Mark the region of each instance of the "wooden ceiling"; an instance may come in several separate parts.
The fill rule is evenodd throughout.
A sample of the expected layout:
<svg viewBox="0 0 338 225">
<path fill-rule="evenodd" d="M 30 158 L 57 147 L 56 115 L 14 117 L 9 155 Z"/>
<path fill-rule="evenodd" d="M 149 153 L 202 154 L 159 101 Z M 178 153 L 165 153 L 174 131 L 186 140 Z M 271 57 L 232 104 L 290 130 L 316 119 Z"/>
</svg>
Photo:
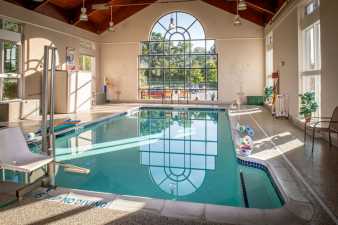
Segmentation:
<svg viewBox="0 0 338 225">
<path fill-rule="evenodd" d="M 99 34 L 105 31 L 109 27 L 110 14 L 110 10 L 95 10 L 90 7 L 94 4 L 103 3 L 111 3 L 113 7 L 113 20 L 115 25 L 146 7 L 157 1 L 155 0 L 86 0 L 85 5 L 87 9 L 89 20 L 85 22 L 79 20 L 80 12 L 82 5 L 82 0 L 45 0 L 41 1 L 33 0 L 5 0 L 7 1 L 37 12 L 54 18 L 92 32 Z M 283 4 L 287 0 L 246 0 L 248 7 L 246 11 L 240 11 L 240 16 L 261 26 L 265 26 L 271 19 Z M 200 0 L 216 7 L 231 13 L 236 14 L 236 0 Z M 160 0 L 155 4 L 161 4 L 158 2 L 192 1 L 196 0 Z"/>
</svg>

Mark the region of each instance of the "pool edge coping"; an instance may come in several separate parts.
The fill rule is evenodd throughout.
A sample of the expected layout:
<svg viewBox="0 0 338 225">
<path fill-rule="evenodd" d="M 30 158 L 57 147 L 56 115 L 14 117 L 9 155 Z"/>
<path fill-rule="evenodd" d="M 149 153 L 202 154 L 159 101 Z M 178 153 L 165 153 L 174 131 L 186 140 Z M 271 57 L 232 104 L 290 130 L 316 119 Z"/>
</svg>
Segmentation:
<svg viewBox="0 0 338 225">
<path fill-rule="evenodd" d="M 247 224 L 261 224 L 262 219 L 267 222 L 275 220 L 280 221 L 274 218 L 285 218 L 280 224 L 290 223 L 296 221 L 310 221 L 314 213 L 313 207 L 308 199 L 304 196 L 307 201 L 301 201 L 293 199 L 288 193 L 283 185 L 279 180 L 276 172 L 277 168 L 267 161 L 250 157 L 244 157 L 240 156 L 235 152 L 237 160 L 241 160 L 261 164 L 267 168 L 273 180 L 282 196 L 285 204 L 280 208 L 270 209 L 245 208 L 202 203 L 168 200 L 136 196 L 120 195 L 112 193 L 98 192 L 59 187 L 57 189 L 71 193 L 78 193 L 90 196 L 92 195 L 104 197 L 109 196 L 109 199 L 119 199 L 132 201 L 136 201 L 148 204 L 162 205 L 161 210 L 156 210 L 152 207 L 146 207 L 139 210 L 155 213 L 162 216 L 186 219 L 203 219 L 212 222 L 233 223 L 246 225 Z M 129 109 L 122 112 L 92 120 L 84 123 L 81 123 L 76 126 L 57 133 L 58 136 L 76 130 L 84 128 L 88 126 L 121 116 L 130 114 L 142 108 L 170 108 L 175 109 L 179 108 L 210 109 L 209 105 L 204 105 L 200 107 L 195 106 L 191 107 L 187 105 L 178 106 L 146 105 L 140 104 L 140 105 Z M 233 142 L 234 121 L 230 120 L 232 110 L 224 106 L 211 106 L 212 109 L 221 109 L 229 112 L 229 120 L 231 132 L 231 137 Z M 290 221 L 284 221 L 287 217 Z M 236 152 L 236 146 L 234 148 Z"/>
<path fill-rule="evenodd" d="M 251 155 L 247 156 L 242 156 L 236 153 L 237 159 L 260 164 L 266 167 L 271 176 L 273 182 L 274 182 L 283 198 L 284 198 L 284 205 L 280 208 L 285 208 L 291 214 L 305 221 L 311 221 L 314 214 L 314 210 L 313 206 L 308 198 L 301 192 L 297 193 L 302 195 L 303 200 L 298 200 L 291 196 L 287 190 L 287 186 L 292 186 L 293 185 L 297 186 L 297 183 L 292 179 L 286 183 L 282 183 L 283 179 L 279 179 L 277 172 L 279 167 L 273 165 L 270 161 L 264 160 L 252 157 Z M 235 125 L 239 121 L 235 117 L 237 116 L 230 114 L 237 111 L 233 109 L 229 109 L 229 121 L 231 125 L 232 138 L 234 138 L 234 132 L 237 132 Z M 288 168 L 287 163 L 283 161 L 284 165 L 279 168 Z M 296 177 L 291 175 L 291 173 L 288 169 L 286 174 L 290 177 Z M 236 151 L 237 150 L 235 145 L 234 147 Z"/>
</svg>

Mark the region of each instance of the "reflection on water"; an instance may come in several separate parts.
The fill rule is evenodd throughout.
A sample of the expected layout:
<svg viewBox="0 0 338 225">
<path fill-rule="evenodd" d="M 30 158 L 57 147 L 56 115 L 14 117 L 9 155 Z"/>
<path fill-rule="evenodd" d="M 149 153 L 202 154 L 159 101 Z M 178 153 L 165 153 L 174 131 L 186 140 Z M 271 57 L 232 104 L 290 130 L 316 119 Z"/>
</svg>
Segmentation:
<svg viewBox="0 0 338 225">
<path fill-rule="evenodd" d="M 96 124 L 79 131 L 58 138 L 56 142 L 56 160 L 90 169 L 90 174 L 84 175 L 67 173 L 59 167 L 56 178 L 57 184 L 64 187 L 121 194 L 206 203 L 236 206 L 242 206 L 242 197 L 238 174 L 238 168 L 232 143 L 230 129 L 226 112 L 222 111 L 180 110 L 171 110 L 145 109 L 128 116 L 123 116 Z"/>
<path fill-rule="evenodd" d="M 181 196 L 188 195 L 196 191 L 203 183 L 205 176 L 206 170 L 215 170 L 215 158 L 217 155 L 217 122 L 218 116 L 217 112 L 203 112 L 151 111 L 142 111 L 139 116 L 140 132 L 141 136 L 148 137 L 149 144 L 140 146 L 140 156 L 141 164 L 149 167 L 149 173 L 153 181 L 157 185 L 164 191 L 174 196 Z M 155 138 L 151 136 L 157 134 Z"/>
</svg>

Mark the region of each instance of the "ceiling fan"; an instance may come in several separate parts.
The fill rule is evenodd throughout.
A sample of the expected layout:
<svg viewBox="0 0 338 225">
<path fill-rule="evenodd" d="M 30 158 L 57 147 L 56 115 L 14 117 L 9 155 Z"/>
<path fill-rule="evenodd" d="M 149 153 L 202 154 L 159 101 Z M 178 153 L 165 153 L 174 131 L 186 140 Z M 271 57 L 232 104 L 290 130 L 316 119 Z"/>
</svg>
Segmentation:
<svg viewBox="0 0 338 225">
<path fill-rule="evenodd" d="M 249 7 L 254 9 L 262 11 L 268 14 L 272 15 L 276 14 L 274 12 L 270 10 L 258 5 L 258 4 L 251 2 L 247 0 L 225 0 L 229 2 L 233 2 L 237 3 L 237 7 L 239 11 L 244 11 L 248 9 Z"/>
</svg>

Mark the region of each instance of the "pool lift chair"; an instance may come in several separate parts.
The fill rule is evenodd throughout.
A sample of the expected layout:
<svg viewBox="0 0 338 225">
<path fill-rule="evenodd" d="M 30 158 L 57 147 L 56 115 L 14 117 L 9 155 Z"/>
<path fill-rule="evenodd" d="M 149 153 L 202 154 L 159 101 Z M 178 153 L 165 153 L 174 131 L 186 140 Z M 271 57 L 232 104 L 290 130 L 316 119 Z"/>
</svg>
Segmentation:
<svg viewBox="0 0 338 225">
<path fill-rule="evenodd" d="M 29 149 L 25 139 L 22 132 L 20 128 L 7 128 L 0 130 L 0 141 L 1 145 L 0 152 L 0 168 L 2 171 L 2 180 L 5 181 L 5 170 L 9 170 L 23 173 L 25 174 L 24 183 L 26 184 L 19 188 L 16 193 L 18 198 L 22 197 L 22 192 L 24 189 L 26 194 L 28 190 L 31 190 L 38 186 L 41 186 L 41 182 L 46 179 L 46 176 L 37 180 L 31 184 L 30 182 L 30 178 L 33 172 L 41 168 L 45 167 L 49 164 L 53 162 L 53 158 L 50 156 L 39 154 L 32 153 Z"/>
<path fill-rule="evenodd" d="M 5 180 L 5 170 L 9 170 L 21 172 L 25 174 L 25 184 L 16 190 L 16 197 L 20 200 L 26 194 L 41 186 L 50 187 L 55 187 L 55 165 L 64 167 L 64 170 L 68 172 L 88 174 L 90 172 L 88 169 L 77 167 L 72 165 L 55 162 L 55 144 L 54 121 L 54 82 L 55 72 L 56 48 L 48 46 L 44 46 L 44 61 L 42 85 L 41 108 L 42 119 L 41 130 L 41 144 L 42 154 L 37 154 L 30 151 L 25 138 L 20 128 L 6 128 L 0 130 L 0 168 L 2 171 L 3 180 Z M 44 175 L 38 178 L 34 182 L 30 182 L 30 178 L 33 172 L 41 168 L 45 171 Z M 51 63 L 50 78 L 48 72 L 49 58 L 51 53 Z M 48 90 L 48 86 L 50 86 L 49 93 Z M 48 110 L 49 112 L 49 121 L 48 118 Z"/>
</svg>

